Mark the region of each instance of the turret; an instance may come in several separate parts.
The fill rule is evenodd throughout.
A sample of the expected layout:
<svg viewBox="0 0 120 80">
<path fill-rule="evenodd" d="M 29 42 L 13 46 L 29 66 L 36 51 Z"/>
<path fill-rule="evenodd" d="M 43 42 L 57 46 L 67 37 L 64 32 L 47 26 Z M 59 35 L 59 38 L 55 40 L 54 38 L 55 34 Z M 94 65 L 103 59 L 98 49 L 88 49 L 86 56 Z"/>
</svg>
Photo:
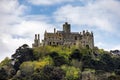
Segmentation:
<svg viewBox="0 0 120 80">
<path fill-rule="evenodd" d="M 85 30 L 83 30 L 83 35 L 85 35 Z"/>
<path fill-rule="evenodd" d="M 54 33 L 56 33 L 56 28 L 54 28 Z"/>
<path fill-rule="evenodd" d="M 45 32 L 46 33 L 47 33 L 46 29 Z"/>
<path fill-rule="evenodd" d="M 47 31 L 45 29 L 44 35 L 44 39 L 46 37 Z"/>
<path fill-rule="evenodd" d="M 40 35 L 38 34 L 39 35 L 35 34 L 34 44 L 33 42 L 32 47 L 36 47 L 40 46 Z"/>
<path fill-rule="evenodd" d="M 71 32 L 71 28 L 70 23 L 69 25 L 66 21 L 64 25 L 63 23 L 63 31 L 66 33 L 70 33 Z"/>
<path fill-rule="evenodd" d="M 91 32 L 91 36 L 93 37 L 93 32 Z"/>
<path fill-rule="evenodd" d="M 38 45 L 40 45 L 40 35 L 38 33 Z"/>
<path fill-rule="evenodd" d="M 37 34 L 35 34 L 35 38 L 34 41 L 36 44 L 37 40 Z"/>
</svg>

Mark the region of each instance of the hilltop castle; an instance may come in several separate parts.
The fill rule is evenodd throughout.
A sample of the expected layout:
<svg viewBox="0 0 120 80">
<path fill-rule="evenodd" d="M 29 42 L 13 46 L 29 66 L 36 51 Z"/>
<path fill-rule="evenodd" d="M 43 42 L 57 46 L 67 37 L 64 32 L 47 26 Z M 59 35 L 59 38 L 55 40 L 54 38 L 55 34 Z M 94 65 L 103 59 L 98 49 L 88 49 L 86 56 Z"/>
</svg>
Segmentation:
<svg viewBox="0 0 120 80">
<path fill-rule="evenodd" d="M 87 46 L 92 49 L 93 49 L 94 45 L 94 39 L 93 32 L 84 31 L 79 33 L 80 32 L 71 32 L 71 28 L 70 23 L 69 25 L 66 21 L 64 25 L 63 23 L 63 31 L 56 31 L 55 27 L 54 29 L 54 33 L 50 33 L 46 31 L 45 30 L 44 37 L 44 38 L 40 44 L 40 41 L 39 34 L 37 34 L 39 35 L 35 34 L 34 44 L 33 42 L 32 47 L 47 46 L 45 45 L 56 46 L 60 45 L 64 46 L 68 46 L 69 47 L 73 45 L 78 45 L 82 47 L 86 47 Z"/>
</svg>

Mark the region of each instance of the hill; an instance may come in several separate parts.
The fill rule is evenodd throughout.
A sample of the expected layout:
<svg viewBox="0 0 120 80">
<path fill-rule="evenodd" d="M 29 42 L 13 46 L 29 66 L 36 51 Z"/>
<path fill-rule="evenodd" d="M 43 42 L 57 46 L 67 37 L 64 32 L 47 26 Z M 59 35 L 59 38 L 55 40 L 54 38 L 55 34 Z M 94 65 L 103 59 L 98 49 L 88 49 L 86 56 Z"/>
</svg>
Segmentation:
<svg viewBox="0 0 120 80">
<path fill-rule="evenodd" d="M 69 47 L 57 46 L 44 46 L 35 48 L 31 48 L 26 44 L 25 44 L 15 50 L 17 51 L 11 56 L 11 59 L 7 58 L 4 59 L 0 64 L 0 80 L 120 80 L 120 56 L 115 56 L 108 52 L 103 50 L 104 49 L 99 49 L 96 47 L 93 49 L 88 48 L 90 47 L 80 48 L 82 47 L 77 48 L 74 46 Z"/>
</svg>

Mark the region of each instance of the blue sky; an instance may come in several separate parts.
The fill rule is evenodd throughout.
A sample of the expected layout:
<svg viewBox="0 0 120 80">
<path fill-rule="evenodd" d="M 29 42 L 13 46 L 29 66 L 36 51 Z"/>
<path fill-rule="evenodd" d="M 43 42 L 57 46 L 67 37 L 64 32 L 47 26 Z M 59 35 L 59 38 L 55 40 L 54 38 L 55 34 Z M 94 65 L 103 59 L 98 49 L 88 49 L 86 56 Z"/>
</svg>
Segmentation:
<svg viewBox="0 0 120 80">
<path fill-rule="evenodd" d="M 30 47 L 33 42 L 34 38 L 34 34 L 39 33 L 42 40 L 45 29 L 46 30 L 52 33 L 54 28 L 57 28 L 57 30 L 62 30 L 62 26 L 66 21 L 71 24 L 72 31 L 75 32 L 80 32 L 84 30 L 86 30 L 93 31 L 94 35 L 95 45 L 106 50 L 116 49 L 120 49 L 120 37 L 119 33 L 120 27 L 120 9 L 119 11 L 120 5 L 120 1 L 118 0 L 1 0 L 0 3 L 0 61 L 4 59 L 4 58 L 8 56 L 9 57 L 13 54 L 18 47 L 25 43 L 29 45 Z"/>
</svg>

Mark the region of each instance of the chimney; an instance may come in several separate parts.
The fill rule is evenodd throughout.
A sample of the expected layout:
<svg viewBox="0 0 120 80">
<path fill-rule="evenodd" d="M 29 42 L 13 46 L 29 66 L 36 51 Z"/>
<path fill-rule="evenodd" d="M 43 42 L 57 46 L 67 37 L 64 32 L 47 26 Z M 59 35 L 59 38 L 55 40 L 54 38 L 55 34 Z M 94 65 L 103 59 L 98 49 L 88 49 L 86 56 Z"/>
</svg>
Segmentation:
<svg viewBox="0 0 120 80">
<path fill-rule="evenodd" d="M 38 41 L 40 39 L 40 35 L 38 33 Z"/>
<path fill-rule="evenodd" d="M 37 34 L 35 34 L 35 40 L 37 40 Z"/>
<path fill-rule="evenodd" d="M 40 44 L 40 35 L 38 33 L 38 47 Z"/>
</svg>

